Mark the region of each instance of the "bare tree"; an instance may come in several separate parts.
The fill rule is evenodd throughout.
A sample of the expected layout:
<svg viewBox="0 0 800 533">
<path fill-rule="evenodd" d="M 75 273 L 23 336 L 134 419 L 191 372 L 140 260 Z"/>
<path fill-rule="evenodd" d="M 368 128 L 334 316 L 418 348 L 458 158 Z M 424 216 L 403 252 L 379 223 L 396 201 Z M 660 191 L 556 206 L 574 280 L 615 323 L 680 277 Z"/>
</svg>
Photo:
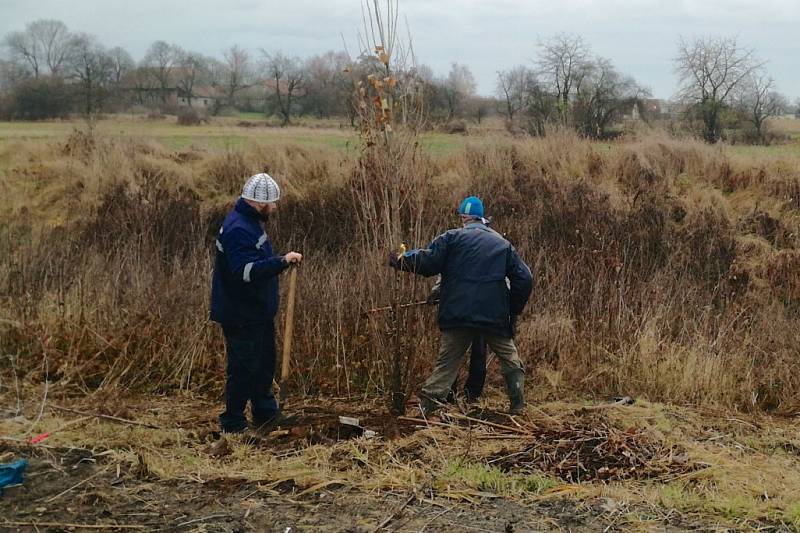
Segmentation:
<svg viewBox="0 0 800 533">
<path fill-rule="evenodd" d="M 735 37 L 706 37 L 687 41 L 681 38 L 678 44 L 678 54 L 674 60 L 676 71 L 680 80 L 679 96 L 682 101 L 689 104 L 696 115 L 701 119 L 704 139 L 710 143 L 716 143 L 721 137 L 722 131 L 720 118 L 722 110 L 731 103 L 734 89 L 761 67 L 762 63 L 755 59 L 753 50 L 741 47 Z"/>
<path fill-rule="evenodd" d="M 774 80 L 763 74 L 755 73 L 746 79 L 738 86 L 734 96 L 735 106 L 745 120 L 753 125 L 755 141 L 763 145 L 768 141 L 766 123 L 768 119 L 784 112 L 789 107 L 787 99 L 775 90 Z"/>
<path fill-rule="evenodd" d="M 181 53 L 181 49 L 164 41 L 156 41 L 149 48 L 144 58 L 143 63 L 148 70 L 160 92 L 160 97 L 162 105 L 167 103 L 167 98 L 169 90 L 173 83 L 172 75 Z"/>
<path fill-rule="evenodd" d="M 28 32 L 16 31 L 6 35 L 4 39 L 4 45 L 9 51 L 12 62 L 21 66 L 25 65 L 30 71 L 31 76 L 35 78 L 39 77 L 42 67 L 40 63 L 43 59 L 38 44 Z"/>
<path fill-rule="evenodd" d="M 117 87 L 120 86 L 124 77 L 135 68 L 135 62 L 127 51 L 120 47 L 114 47 L 107 51 L 107 55 L 111 62 L 111 69 L 112 67 L 111 78 L 112 84 Z"/>
<path fill-rule="evenodd" d="M 55 20 L 37 20 L 27 25 L 26 31 L 31 34 L 35 42 L 39 42 L 39 47 L 43 55 L 45 63 L 51 75 L 59 75 L 64 65 L 71 53 L 70 49 L 73 43 L 72 38 L 66 26 L 63 22 Z"/>
<path fill-rule="evenodd" d="M 59 75 L 69 56 L 72 42 L 71 36 L 65 24 L 61 21 L 42 19 L 27 24 L 25 30 L 9 33 L 4 40 L 5 46 L 9 49 L 12 59 L 28 66 L 33 77 L 38 78 L 41 74 Z"/>
<path fill-rule="evenodd" d="M 303 100 L 303 110 L 317 116 L 346 115 L 349 98 L 352 94 L 352 81 L 344 72 L 351 62 L 344 52 L 331 52 L 311 57 L 305 64 L 304 69 L 306 73 L 305 91 L 306 95 Z"/>
<path fill-rule="evenodd" d="M 253 81 L 253 71 L 252 64 L 249 53 L 237 45 L 235 45 L 224 51 L 223 55 L 224 59 L 223 78 L 222 86 L 224 87 L 227 105 L 234 106 L 236 94 L 243 89 L 252 85 Z"/>
<path fill-rule="evenodd" d="M 204 82 L 214 87 L 219 87 L 224 86 L 226 74 L 226 65 L 218 59 L 214 57 L 207 57 L 204 59 L 206 70 L 205 68 Z"/>
<path fill-rule="evenodd" d="M 122 110 L 126 99 L 123 86 L 132 82 L 132 74 L 135 69 L 135 62 L 127 51 L 121 47 L 115 47 L 105 51 L 110 63 L 109 86 L 109 90 L 114 101 L 115 110 Z"/>
<path fill-rule="evenodd" d="M 468 66 L 453 63 L 447 77 L 442 83 L 443 93 L 446 99 L 448 111 L 448 119 L 453 119 L 456 115 L 461 113 L 464 101 L 475 94 L 476 86 L 473 76 Z"/>
<path fill-rule="evenodd" d="M 84 113 L 87 117 L 91 117 L 99 108 L 108 92 L 108 88 L 113 72 L 113 61 L 94 37 L 86 34 L 80 34 L 73 37 L 71 45 L 72 52 L 67 63 L 69 67 L 68 72 L 69 76 L 75 80 L 82 96 Z"/>
<path fill-rule="evenodd" d="M 581 36 L 562 33 L 555 36 L 548 41 L 540 43 L 537 64 L 541 76 L 550 86 L 549 90 L 553 92 L 558 103 L 558 109 L 563 121 L 566 123 L 570 115 L 571 99 L 580 90 L 582 82 L 588 73 L 590 62 L 590 48 Z"/>
<path fill-rule="evenodd" d="M 282 52 L 270 53 L 264 52 L 264 66 L 265 76 L 269 79 L 274 96 L 276 108 L 282 119 L 282 126 L 289 125 L 294 102 L 304 89 L 306 75 L 298 58 L 285 56 Z"/>
<path fill-rule="evenodd" d="M 497 86 L 496 93 L 503 112 L 509 121 L 513 121 L 518 112 L 526 108 L 529 102 L 531 96 L 532 90 L 537 83 L 535 72 L 527 67 L 521 65 L 507 71 L 499 71 L 497 74 Z"/>
<path fill-rule="evenodd" d="M 621 74 L 608 59 L 598 57 L 588 64 L 585 77 L 576 98 L 573 117 L 575 124 L 584 135 L 591 138 L 602 138 L 606 136 L 608 127 L 616 121 L 624 110 L 628 110 L 639 104 L 642 98 L 649 95 L 649 91 L 639 86 L 632 77 Z"/>
<path fill-rule="evenodd" d="M 177 61 L 177 65 L 175 78 L 177 87 L 187 101 L 189 107 L 192 107 L 192 101 L 196 84 L 204 76 L 206 69 L 206 62 L 202 55 L 194 52 L 189 52 L 181 51 Z"/>
</svg>

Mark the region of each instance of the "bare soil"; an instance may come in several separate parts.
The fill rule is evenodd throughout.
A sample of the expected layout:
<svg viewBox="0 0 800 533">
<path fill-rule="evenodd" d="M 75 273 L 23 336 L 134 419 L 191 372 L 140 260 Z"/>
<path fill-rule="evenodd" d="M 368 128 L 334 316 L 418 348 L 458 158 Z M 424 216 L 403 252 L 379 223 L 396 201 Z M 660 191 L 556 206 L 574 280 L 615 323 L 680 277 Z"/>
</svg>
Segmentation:
<svg viewBox="0 0 800 533">
<path fill-rule="evenodd" d="M 389 531 L 496 531 L 500 532 L 553 530 L 592 531 L 621 528 L 621 524 L 615 527 L 622 515 L 612 502 L 602 498 L 589 502 L 576 502 L 566 498 L 523 504 L 502 498 L 487 498 L 476 505 L 432 499 L 432 495 L 410 495 L 394 493 L 365 494 L 342 487 L 331 486 L 319 492 L 298 496 L 305 488 L 290 481 L 272 485 L 233 478 L 218 478 L 199 483 L 149 479 L 147 474 L 132 467 L 117 472 L 110 462 L 88 450 L 61 448 L 18 448 L 2 444 L 0 451 L 22 455 L 30 461 L 23 486 L 9 488 L 0 502 L 1 529 L 24 531 L 65 531 L 86 529 L 90 526 L 106 530 L 137 529 L 152 531 L 207 531 L 212 532 L 267 531 L 279 532 L 320 530 L 361 532 L 374 531 L 382 524 Z M 656 521 L 660 528 L 677 531 L 698 526 L 682 522 L 679 516 L 645 514 L 641 517 Z"/>
<path fill-rule="evenodd" d="M 0 421 L 0 463 L 25 457 L 29 462 L 23 485 L 7 488 L 0 502 L 0 530 L 41 531 L 131 530 L 232 532 L 237 531 L 500 531 L 624 531 L 632 529 L 675 531 L 712 529 L 723 523 L 712 515 L 680 512 L 653 501 L 631 498 L 603 489 L 608 481 L 601 477 L 579 483 L 569 480 L 578 467 L 596 473 L 609 464 L 623 473 L 634 466 L 640 473 L 651 466 L 631 461 L 638 457 L 651 457 L 654 475 L 684 476 L 704 472 L 684 460 L 665 462 L 651 433 L 644 441 L 645 429 L 617 431 L 618 422 L 601 427 L 602 414 L 578 414 L 571 418 L 575 433 L 551 433 L 545 423 L 554 417 L 512 419 L 490 406 L 445 417 L 431 428 L 410 419 L 395 419 L 368 402 L 311 400 L 291 405 L 284 420 L 262 439 L 231 437 L 229 449 L 217 458 L 208 452 L 219 439 L 216 417 L 219 405 L 202 399 L 121 397 L 53 398 L 41 421 L 33 422 L 37 410 Z M 497 464 L 509 477 L 539 472 L 556 477 L 553 489 L 512 495 L 462 482 L 431 462 L 437 456 L 469 459 L 465 464 Z M 617 477 L 632 491 L 666 481 L 625 475 Z M 539 448 L 515 439 L 502 428 L 532 428 Z M 756 520 L 741 521 L 741 529 L 790 530 L 786 525 Z M 154 428 L 55 409 L 57 403 L 74 410 L 118 417 Z M 339 416 L 358 417 L 361 428 L 340 424 Z M 651 407 L 634 407 L 624 413 L 652 416 Z M 47 430 L 51 435 L 38 444 L 30 445 L 30 438 Z M 731 436 L 743 426 L 738 419 L 729 419 Z M 397 471 L 379 482 L 368 482 L 393 469 Z M 418 473 L 410 481 L 401 477 L 411 469 Z M 368 439 L 364 429 L 375 431 L 377 436 Z M 588 453 L 596 448 L 610 457 Z M 465 446 L 464 435 L 476 441 Z"/>
</svg>

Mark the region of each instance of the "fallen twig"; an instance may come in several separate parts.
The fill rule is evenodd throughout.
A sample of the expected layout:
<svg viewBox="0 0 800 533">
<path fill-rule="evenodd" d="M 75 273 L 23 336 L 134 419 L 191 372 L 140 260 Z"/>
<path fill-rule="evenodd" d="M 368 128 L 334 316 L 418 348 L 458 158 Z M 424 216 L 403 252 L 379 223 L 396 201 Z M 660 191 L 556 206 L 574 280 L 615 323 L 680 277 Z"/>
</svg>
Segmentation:
<svg viewBox="0 0 800 533">
<path fill-rule="evenodd" d="M 339 485 L 346 485 L 346 482 L 343 480 L 339 480 L 335 479 L 322 482 L 314 485 L 306 489 L 295 495 L 295 499 L 317 491 L 328 486 L 336 484 Z"/>
<path fill-rule="evenodd" d="M 226 518 L 230 516 L 226 514 L 216 514 L 191 520 L 178 524 L 174 527 L 182 527 L 196 523 L 214 519 L 221 518 Z"/>
<path fill-rule="evenodd" d="M 458 427 L 453 424 L 450 424 L 433 420 L 428 420 L 417 418 L 403 416 L 399 416 L 397 420 L 402 420 L 406 421 L 413 422 L 425 425 L 434 425 L 451 428 Z"/>
<path fill-rule="evenodd" d="M 453 510 L 458 505 L 453 505 L 446 508 L 442 511 L 438 513 L 431 519 L 423 525 L 420 529 L 420 531 L 425 531 L 431 524 L 437 520 L 442 516 L 447 513 Z"/>
<path fill-rule="evenodd" d="M 162 429 L 161 427 L 146 423 L 126 419 L 119 417 L 97 413 L 92 413 L 64 407 L 52 404 L 50 404 L 50 407 L 58 410 L 86 416 L 94 417 L 117 422 L 132 425 L 144 427 L 151 429 Z"/>
<path fill-rule="evenodd" d="M 529 435 L 517 434 L 513 435 L 505 434 L 498 434 L 494 435 L 479 435 L 473 438 L 480 440 L 499 440 L 522 439 L 526 439 L 530 437 Z"/>
<path fill-rule="evenodd" d="M 105 468 L 92 475 L 58 494 L 46 500 L 46 503 L 49 503 L 68 493 L 69 492 L 87 482 L 97 477 L 107 471 L 107 468 Z"/>
<path fill-rule="evenodd" d="M 512 432 L 528 436 L 533 436 L 531 431 L 495 423 L 488 421 L 463 415 L 456 413 L 444 413 L 443 416 L 447 416 L 452 418 L 469 421 Z"/>
<path fill-rule="evenodd" d="M 392 513 L 385 519 L 374 529 L 372 533 L 375 533 L 385 527 L 398 515 L 413 501 L 416 499 L 416 494 L 412 493 L 410 497 L 396 510 Z"/>
<path fill-rule="evenodd" d="M 92 529 L 106 530 L 109 529 L 134 529 L 141 530 L 148 529 L 145 525 L 123 524 L 82 524 L 72 523 L 50 522 L 22 521 L 8 521 L 0 523 L 0 527 L 16 527 L 27 526 L 36 528 L 40 526 L 45 527 L 53 527 L 65 529 L 69 528 Z"/>
</svg>

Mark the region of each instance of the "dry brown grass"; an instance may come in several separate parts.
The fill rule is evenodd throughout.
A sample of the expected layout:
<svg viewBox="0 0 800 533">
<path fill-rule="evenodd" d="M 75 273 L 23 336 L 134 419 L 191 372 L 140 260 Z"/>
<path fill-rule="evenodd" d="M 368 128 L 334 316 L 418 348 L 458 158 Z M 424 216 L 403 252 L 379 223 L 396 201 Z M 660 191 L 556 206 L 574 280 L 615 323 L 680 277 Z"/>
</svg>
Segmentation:
<svg viewBox="0 0 800 533">
<path fill-rule="evenodd" d="M 772 154 L 748 159 L 725 148 L 655 134 L 608 146 L 581 140 L 566 131 L 543 139 L 482 141 L 460 153 L 433 160 L 415 155 L 410 166 L 424 190 L 408 197 L 421 217 L 403 221 L 404 238 L 416 246 L 455 223 L 451 213 L 460 196 L 482 194 L 495 221 L 535 269 L 537 283 L 532 301 L 520 324 L 519 343 L 534 384 L 560 396 L 577 393 L 604 397 L 620 393 L 673 402 L 791 411 L 800 404 L 796 356 L 800 299 L 796 249 L 800 226 L 800 165 Z M 356 158 L 324 150 L 251 143 L 237 149 L 191 149 L 175 152 L 144 140 L 75 134 L 65 142 L 16 141 L 3 148 L 7 165 L 0 193 L 0 282 L 3 319 L 21 323 L 0 325 L 5 369 L 13 365 L 30 380 L 40 380 L 46 354 L 49 379 L 85 392 L 123 386 L 145 391 L 218 391 L 222 374 L 222 346 L 218 330 L 206 321 L 213 232 L 248 174 L 265 169 L 279 178 L 288 193 L 268 231 L 280 250 L 299 247 L 309 258 L 300 275 L 294 389 L 306 394 L 371 395 L 386 391 L 388 317 L 364 318 L 361 312 L 389 297 L 383 250 L 362 247 L 370 231 L 361 224 L 365 197 L 378 206 L 381 198 L 368 196 Z M 433 310 L 417 307 L 404 315 L 408 350 L 414 350 L 410 390 L 423 378 L 437 348 Z M 407 283 L 404 297 L 415 301 L 427 292 L 427 282 Z"/>
<path fill-rule="evenodd" d="M 496 412 L 503 404 L 500 394 L 492 394 L 479 405 L 490 420 L 511 430 L 464 419 L 457 409 L 448 410 L 454 416 L 429 426 L 406 427 L 400 437 L 388 438 L 384 430 L 387 409 L 373 402 L 320 400 L 291 402 L 291 413 L 315 423 L 314 413 L 361 415 L 365 427 L 379 431 L 377 437 L 329 440 L 305 429 L 295 440 L 286 441 L 278 431 L 264 443 L 253 445 L 236 438 L 229 439 L 231 453 L 218 459 L 205 451 L 219 406 L 188 394 L 169 398 L 100 394 L 84 399 L 74 407 L 113 414 L 160 427 L 150 429 L 46 409 L 42 419 L 35 423 L 39 389 L 24 395 L 22 416 L 0 422 L 1 434 L 24 441 L 45 431 L 52 434 L 43 443 L 55 456 L 75 447 L 85 449 L 128 486 L 152 483 L 194 483 L 211 486 L 236 480 L 255 482 L 260 495 L 281 495 L 293 502 L 329 490 L 351 490 L 361 494 L 389 490 L 449 505 L 478 504 L 499 496 L 528 504 L 565 498 L 579 505 L 604 505 L 606 514 L 623 529 L 647 526 L 640 521 L 660 517 L 651 527 L 709 522 L 744 529 L 766 526 L 800 527 L 797 503 L 800 493 L 797 424 L 784 419 L 640 402 L 635 405 L 585 412 L 586 403 L 537 401 L 524 415 L 513 419 Z M 576 460 L 596 476 L 574 481 Z M 25 443 L 11 443 L 23 451 Z"/>
</svg>

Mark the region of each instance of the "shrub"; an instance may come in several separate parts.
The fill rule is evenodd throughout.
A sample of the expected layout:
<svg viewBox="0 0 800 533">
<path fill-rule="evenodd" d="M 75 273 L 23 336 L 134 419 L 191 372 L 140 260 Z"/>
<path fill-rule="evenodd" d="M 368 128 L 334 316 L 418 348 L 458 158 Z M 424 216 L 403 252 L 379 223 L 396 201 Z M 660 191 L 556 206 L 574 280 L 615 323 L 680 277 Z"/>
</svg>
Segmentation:
<svg viewBox="0 0 800 533">
<path fill-rule="evenodd" d="M 9 118 L 17 120 L 43 120 L 66 117 L 71 109 L 71 96 L 69 87 L 59 77 L 40 77 L 40 78 L 23 81 L 15 85 L 10 92 L 6 106 L 6 112 Z"/>
<path fill-rule="evenodd" d="M 177 124 L 185 126 L 192 126 L 200 124 L 207 121 L 205 117 L 200 115 L 198 111 L 190 107 L 185 107 L 178 110 L 177 115 Z"/>
</svg>

